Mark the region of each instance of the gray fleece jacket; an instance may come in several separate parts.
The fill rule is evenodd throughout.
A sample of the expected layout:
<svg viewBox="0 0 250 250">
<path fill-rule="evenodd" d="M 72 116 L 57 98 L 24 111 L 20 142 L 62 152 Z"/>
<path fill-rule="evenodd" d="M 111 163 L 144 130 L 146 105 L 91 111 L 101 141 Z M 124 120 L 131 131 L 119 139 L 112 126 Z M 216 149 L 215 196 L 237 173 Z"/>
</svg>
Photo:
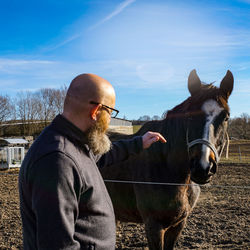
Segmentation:
<svg viewBox="0 0 250 250">
<path fill-rule="evenodd" d="M 142 149 L 142 141 L 141 137 L 137 137 L 131 140 L 124 140 L 114 143 L 111 151 L 101 157 L 95 156 L 86 143 L 85 134 L 62 116 L 58 115 L 54 120 L 51 125 L 47 127 L 33 144 L 27 154 L 20 169 L 19 180 L 20 208 L 23 227 L 23 246 L 25 250 L 46 249 L 57 250 L 57 249 L 110 250 L 115 249 L 115 218 L 112 203 L 96 163 L 98 160 L 98 166 L 107 166 L 126 159 L 132 154 L 138 154 Z"/>
</svg>

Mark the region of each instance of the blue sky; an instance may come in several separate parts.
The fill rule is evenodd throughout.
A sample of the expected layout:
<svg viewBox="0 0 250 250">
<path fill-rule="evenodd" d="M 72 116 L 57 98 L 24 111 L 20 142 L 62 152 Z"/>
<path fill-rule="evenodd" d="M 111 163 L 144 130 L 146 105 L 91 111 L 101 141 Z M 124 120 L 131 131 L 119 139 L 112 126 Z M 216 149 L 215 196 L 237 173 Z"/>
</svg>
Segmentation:
<svg viewBox="0 0 250 250">
<path fill-rule="evenodd" d="M 227 0 L 213 1 L 193 0 L 189 1 L 183 0 L 168 1 L 158 0 L 57 0 L 29 1 L 12 0 L 0 2 L 0 94 L 8 94 L 14 97 L 18 91 L 35 91 L 41 88 L 58 88 L 64 85 L 68 86 L 71 80 L 78 74 L 88 72 L 97 74 L 109 80 L 113 85 L 117 94 L 116 108 L 120 110 L 120 118 L 136 119 L 144 115 L 157 115 L 161 116 L 164 111 L 172 108 L 188 97 L 187 80 L 190 71 L 195 68 L 202 81 L 209 83 L 215 81 L 217 87 L 229 68 L 232 72 L 235 79 L 234 89 L 229 101 L 231 109 L 231 117 L 240 116 L 243 112 L 250 114 L 250 0 Z"/>
</svg>

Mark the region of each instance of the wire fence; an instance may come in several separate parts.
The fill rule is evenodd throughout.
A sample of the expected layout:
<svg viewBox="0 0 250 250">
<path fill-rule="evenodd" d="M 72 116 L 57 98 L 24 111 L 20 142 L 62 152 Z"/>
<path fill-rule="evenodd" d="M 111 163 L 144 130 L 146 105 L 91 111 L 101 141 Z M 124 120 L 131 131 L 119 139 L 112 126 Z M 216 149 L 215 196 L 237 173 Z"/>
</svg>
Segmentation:
<svg viewBox="0 0 250 250">
<path fill-rule="evenodd" d="M 208 188 L 227 188 L 246 189 L 250 189 L 250 185 L 241 185 L 243 186 L 237 185 L 216 185 L 208 184 L 202 185 L 194 183 L 189 184 L 185 183 L 178 183 L 160 182 L 141 181 L 122 180 L 118 180 L 104 179 L 104 182 L 109 183 L 114 183 L 127 184 L 146 185 L 153 185 L 172 186 L 196 186 Z M 6 172 L 8 173 L 0 173 L 0 175 L 8 175 L 17 176 L 20 174 L 14 173 L 10 173 Z"/>
<path fill-rule="evenodd" d="M 228 156 L 227 158 L 226 154 L 226 150 L 224 150 L 220 163 L 232 163 L 237 164 L 241 163 L 246 164 L 249 166 L 250 166 L 250 145 L 249 140 L 233 140 L 235 141 L 230 141 Z"/>
<path fill-rule="evenodd" d="M 134 184 L 151 185 L 156 185 L 173 186 L 200 186 L 208 188 L 215 188 L 213 187 L 220 188 L 237 188 L 250 189 L 250 186 L 246 186 L 232 185 L 213 185 L 207 184 L 203 185 L 195 184 L 176 183 L 169 183 L 155 182 L 151 182 L 135 181 L 117 180 L 104 180 L 105 182 L 110 183 L 115 183 L 130 184 Z"/>
</svg>

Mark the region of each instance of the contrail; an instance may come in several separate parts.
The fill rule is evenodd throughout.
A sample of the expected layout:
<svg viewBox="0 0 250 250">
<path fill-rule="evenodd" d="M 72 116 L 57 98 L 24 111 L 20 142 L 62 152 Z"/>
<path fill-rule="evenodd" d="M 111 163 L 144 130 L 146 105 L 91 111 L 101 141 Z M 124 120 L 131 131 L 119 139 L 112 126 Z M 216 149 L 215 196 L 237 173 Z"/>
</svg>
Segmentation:
<svg viewBox="0 0 250 250">
<path fill-rule="evenodd" d="M 120 13 L 127 7 L 131 4 L 137 0 L 125 0 L 125 1 L 118 5 L 116 9 L 111 13 L 103 19 L 94 25 L 88 28 L 89 31 L 92 30 L 98 26 L 102 24 L 116 16 Z M 83 32 L 81 32 L 76 34 L 75 34 L 63 41 L 53 46 L 49 47 L 43 50 L 46 51 L 52 51 L 69 43 L 73 41 L 82 36 Z"/>
<path fill-rule="evenodd" d="M 98 26 L 102 24 L 111 19 L 120 13 L 127 7 L 131 4 L 137 0 L 127 0 L 123 2 L 119 5 L 117 7 L 114 11 L 107 16 L 96 24 L 90 27 L 89 30 L 92 30 Z"/>
</svg>

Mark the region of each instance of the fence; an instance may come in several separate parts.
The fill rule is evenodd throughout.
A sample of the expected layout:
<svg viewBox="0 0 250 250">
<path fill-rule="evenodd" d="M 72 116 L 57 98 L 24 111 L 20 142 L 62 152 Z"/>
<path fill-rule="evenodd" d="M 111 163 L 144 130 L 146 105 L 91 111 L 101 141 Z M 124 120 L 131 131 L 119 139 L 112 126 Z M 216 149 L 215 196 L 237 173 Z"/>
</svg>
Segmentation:
<svg viewBox="0 0 250 250">
<path fill-rule="evenodd" d="M 231 140 L 230 143 L 229 150 L 229 154 L 227 159 L 226 156 L 226 151 L 225 149 L 222 155 L 221 162 L 222 163 L 232 163 L 230 162 L 236 163 L 249 164 L 250 167 L 250 141 L 248 140 Z"/>
</svg>

